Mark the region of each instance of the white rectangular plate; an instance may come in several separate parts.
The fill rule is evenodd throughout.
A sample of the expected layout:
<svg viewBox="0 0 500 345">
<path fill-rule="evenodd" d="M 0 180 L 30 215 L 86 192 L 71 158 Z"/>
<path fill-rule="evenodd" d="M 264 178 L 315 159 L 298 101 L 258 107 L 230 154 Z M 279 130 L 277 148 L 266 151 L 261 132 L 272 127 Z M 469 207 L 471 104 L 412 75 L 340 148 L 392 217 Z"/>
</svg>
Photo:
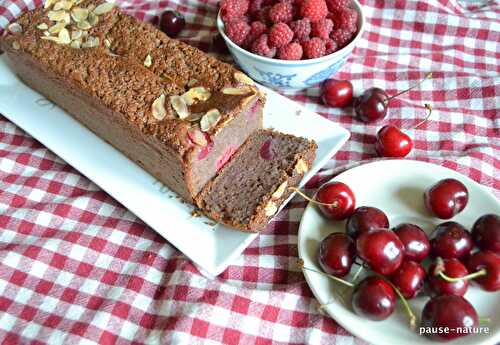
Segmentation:
<svg viewBox="0 0 500 345">
<path fill-rule="evenodd" d="M 47 106 L 48 102 L 39 94 L 22 83 L 7 66 L 5 56 L 0 56 L 0 112 L 98 185 L 136 215 L 187 256 L 207 274 L 215 276 L 224 271 L 231 263 L 251 242 L 257 235 L 232 230 L 221 225 L 211 226 L 204 217 L 192 218 L 191 213 L 193 208 L 172 197 L 173 193 L 157 181 L 152 176 L 76 121 L 62 109 L 56 106 Z M 265 127 L 271 127 L 279 131 L 309 138 L 314 140 L 318 143 L 317 157 L 312 168 L 302 181 L 301 187 L 332 157 L 349 138 L 349 134 L 347 130 L 271 90 L 262 88 L 268 95 L 264 118 Z M 96 159 L 96 157 L 106 157 L 106 159 Z"/>
</svg>

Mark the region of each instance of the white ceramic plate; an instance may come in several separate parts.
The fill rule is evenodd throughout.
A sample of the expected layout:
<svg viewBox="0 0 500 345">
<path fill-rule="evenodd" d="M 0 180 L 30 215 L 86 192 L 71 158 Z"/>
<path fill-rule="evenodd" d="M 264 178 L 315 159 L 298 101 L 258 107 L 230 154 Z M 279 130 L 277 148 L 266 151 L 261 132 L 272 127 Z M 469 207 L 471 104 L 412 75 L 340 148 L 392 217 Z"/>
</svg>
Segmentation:
<svg viewBox="0 0 500 345">
<path fill-rule="evenodd" d="M 220 225 L 210 225 L 205 217 L 193 218 L 191 214 L 192 208 L 173 197 L 173 193 L 142 169 L 84 127 L 58 107 L 46 101 L 41 95 L 24 85 L 8 68 L 5 58 L 0 56 L 0 112 L 98 185 L 140 218 L 181 251 L 202 269 L 203 273 L 214 276 L 220 274 L 250 243 L 257 235 L 232 230 Z M 274 128 L 283 132 L 314 139 L 318 144 L 317 157 L 312 168 L 302 181 L 302 186 L 332 157 L 349 138 L 349 132 L 335 123 L 327 120 L 294 102 L 270 90 L 263 88 L 268 95 L 264 119 L 265 126 Z"/>
<path fill-rule="evenodd" d="M 333 180 L 346 183 L 354 191 L 357 206 L 372 206 L 380 208 L 388 215 L 391 227 L 404 222 L 409 222 L 419 225 L 429 234 L 442 220 L 433 217 L 427 212 L 423 203 L 423 192 L 434 183 L 444 178 L 455 178 L 464 183 L 469 191 L 469 203 L 463 211 L 451 220 L 461 223 L 469 229 L 477 218 L 486 213 L 500 214 L 500 202 L 482 186 L 470 179 L 452 170 L 433 164 L 409 160 L 384 160 L 358 166 L 336 176 Z M 355 335 L 373 344 L 380 345 L 405 345 L 432 344 L 432 341 L 411 331 L 408 326 L 406 315 L 400 305 L 392 316 L 387 320 L 376 322 L 359 317 L 346 305 L 334 300 L 334 292 L 339 292 L 340 285 L 314 272 L 304 271 L 307 282 L 321 305 L 334 301 L 325 308 L 329 315 L 345 328 Z M 299 256 L 304 260 L 305 266 L 320 269 L 316 256 L 319 241 L 331 232 L 344 232 L 345 222 L 334 222 L 323 217 L 318 209 L 310 203 L 304 213 L 300 224 L 298 241 Z M 488 335 L 471 335 L 446 344 L 488 345 L 497 344 L 500 340 L 500 293 L 487 293 L 474 286 L 468 290 L 465 296 L 475 307 L 480 317 L 491 317 Z M 418 318 L 428 298 L 418 297 L 409 301 Z M 347 279 L 352 279 L 353 268 Z"/>
</svg>

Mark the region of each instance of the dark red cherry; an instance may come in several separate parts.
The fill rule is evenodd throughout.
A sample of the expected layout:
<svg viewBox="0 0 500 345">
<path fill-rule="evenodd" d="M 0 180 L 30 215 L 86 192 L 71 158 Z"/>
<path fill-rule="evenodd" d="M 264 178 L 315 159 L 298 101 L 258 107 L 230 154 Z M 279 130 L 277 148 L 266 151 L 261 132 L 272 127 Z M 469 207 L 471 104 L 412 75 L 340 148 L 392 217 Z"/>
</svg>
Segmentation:
<svg viewBox="0 0 500 345">
<path fill-rule="evenodd" d="M 387 104 L 386 102 L 388 98 L 386 92 L 378 88 L 371 88 L 364 91 L 362 95 L 358 97 L 354 100 L 354 108 L 356 115 L 357 119 L 366 123 L 367 123 L 379 120 L 385 117 L 387 113 Z"/>
<path fill-rule="evenodd" d="M 431 235 L 431 253 L 434 257 L 451 258 L 456 258 L 460 259 L 465 258 L 469 255 L 473 247 L 472 239 L 470 234 L 460 223 L 449 221 L 440 224 L 437 226 Z"/>
<path fill-rule="evenodd" d="M 393 230 L 400 239 L 404 246 L 405 250 L 405 259 L 413 261 L 421 262 L 427 257 L 430 251 L 430 243 L 426 234 L 419 226 L 413 224 L 407 223 L 403 223 L 394 228 Z"/>
<path fill-rule="evenodd" d="M 475 243 L 480 249 L 484 250 L 488 250 L 496 253 L 500 255 L 500 216 L 493 214 L 487 214 L 480 217 L 474 224 L 472 228 L 472 237 Z"/>
<path fill-rule="evenodd" d="M 327 273 L 339 277 L 343 277 L 349 273 L 355 256 L 356 255 L 355 246 L 353 240 L 344 233 L 332 233 L 323 239 L 320 244 L 318 254 L 318 260 L 321 267 Z"/>
<path fill-rule="evenodd" d="M 466 207 L 468 200 L 468 191 L 464 184 L 456 179 L 449 178 L 439 181 L 428 189 L 425 193 L 424 196 L 425 205 L 430 212 L 437 217 L 443 219 L 449 219 L 451 218 L 460 212 Z"/>
<path fill-rule="evenodd" d="M 398 128 L 394 126 L 390 125 L 386 125 L 380 129 L 377 133 L 377 140 L 375 146 L 377 154 L 381 157 L 391 157 L 402 158 L 408 155 L 411 151 L 413 147 L 413 143 L 411 138 L 407 134 L 403 132 Z"/>
<path fill-rule="evenodd" d="M 471 273 L 476 272 L 483 270 L 486 271 L 484 275 L 477 277 L 473 279 L 480 285 L 480 287 L 487 291 L 500 291 L 500 255 L 490 251 L 481 251 L 473 254 L 471 256 L 467 261 L 467 267 Z"/>
<path fill-rule="evenodd" d="M 381 210 L 377 208 L 373 207 L 362 206 L 355 209 L 353 214 L 349 218 L 346 223 L 346 232 L 351 238 L 356 239 L 360 234 L 376 228 L 389 228 L 389 221 L 386 214 Z"/>
<path fill-rule="evenodd" d="M 466 276 L 469 272 L 465 266 L 457 259 L 443 259 L 442 261 L 434 262 L 428 267 L 428 282 L 430 295 L 433 296 L 451 294 L 461 296 L 465 294 L 468 288 L 469 284 L 467 280 L 461 280 L 454 282 L 449 282 L 439 275 L 438 271 L 442 271 L 447 277 L 454 278 L 461 278 Z"/>
<path fill-rule="evenodd" d="M 185 25 L 185 20 L 183 15 L 176 11 L 168 10 L 163 12 L 160 18 L 160 29 L 170 37 L 175 37 L 181 32 Z"/>
<path fill-rule="evenodd" d="M 327 79 L 322 85 L 321 92 L 321 96 L 323 103 L 332 107 L 344 107 L 352 102 L 353 94 L 353 87 L 350 81 L 346 80 Z"/>
<path fill-rule="evenodd" d="M 276 151 L 273 139 L 267 139 L 262 145 L 260 149 L 260 157 L 265 160 L 273 160 L 276 154 Z"/>
<path fill-rule="evenodd" d="M 469 334 L 465 332 L 437 332 L 432 330 L 447 327 L 454 330 L 458 328 L 462 329 L 466 328 L 479 327 L 479 319 L 476 311 L 472 305 L 462 296 L 452 295 L 441 295 L 430 299 L 426 304 L 422 312 L 420 328 L 420 332 L 422 332 L 427 336 L 437 341 L 447 341 Z"/>
<path fill-rule="evenodd" d="M 396 234 L 388 229 L 375 229 L 361 234 L 360 234 L 356 241 L 356 247 L 359 257 L 367 263 L 373 271 L 383 275 L 389 275 L 395 272 L 402 263 L 404 255 L 404 246 Z"/>
<path fill-rule="evenodd" d="M 421 291 L 424 284 L 426 273 L 423 267 L 420 263 L 405 260 L 397 270 L 392 274 L 391 279 L 392 283 L 396 286 L 404 297 L 409 299 L 414 297 Z"/>
<path fill-rule="evenodd" d="M 347 218 L 353 213 L 355 206 L 355 196 L 349 186 L 341 182 L 333 181 L 334 182 L 329 182 L 321 186 L 317 191 L 315 199 L 321 203 L 330 205 L 331 206 L 322 205 L 318 205 L 322 213 L 328 218 L 335 220 L 342 220 Z"/>
<path fill-rule="evenodd" d="M 396 296 L 394 291 L 390 284 L 381 277 L 373 276 L 369 276 L 360 282 L 355 288 L 352 295 L 352 307 L 356 314 L 369 319 L 378 321 L 388 318 L 394 311 L 396 303 Z"/>
</svg>

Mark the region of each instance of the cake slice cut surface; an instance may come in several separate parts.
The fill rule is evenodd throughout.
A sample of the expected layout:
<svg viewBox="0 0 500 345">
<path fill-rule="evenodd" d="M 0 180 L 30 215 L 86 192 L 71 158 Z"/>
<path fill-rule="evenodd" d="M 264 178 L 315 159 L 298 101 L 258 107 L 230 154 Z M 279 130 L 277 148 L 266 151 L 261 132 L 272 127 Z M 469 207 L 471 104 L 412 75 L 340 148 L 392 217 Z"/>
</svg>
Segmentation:
<svg viewBox="0 0 500 345">
<path fill-rule="evenodd" d="M 240 230 L 255 232 L 263 229 L 293 191 L 292 187 L 296 187 L 304 175 L 310 168 L 315 158 L 315 153 L 317 146 L 313 141 L 291 135 L 281 133 L 271 130 L 260 130 L 253 133 L 212 181 L 208 183 L 197 198 L 197 204 L 206 215 L 221 223 Z"/>
</svg>

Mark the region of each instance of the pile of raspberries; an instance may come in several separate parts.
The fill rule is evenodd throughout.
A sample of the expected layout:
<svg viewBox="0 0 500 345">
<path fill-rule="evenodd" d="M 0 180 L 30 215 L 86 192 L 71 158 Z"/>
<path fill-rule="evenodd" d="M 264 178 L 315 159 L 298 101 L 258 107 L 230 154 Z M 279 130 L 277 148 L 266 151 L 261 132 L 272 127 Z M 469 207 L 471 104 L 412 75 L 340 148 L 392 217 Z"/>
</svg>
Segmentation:
<svg viewBox="0 0 500 345">
<path fill-rule="evenodd" d="M 332 53 L 348 44 L 354 37 L 358 29 L 358 12 L 350 6 L 351 0 L 220 0 L 220 13 L 225 25 L 225 33 L 233 42 L 243 48 L 261 56 L 286 60 L 296 60 L 318 58 Z"/>
</svg>

